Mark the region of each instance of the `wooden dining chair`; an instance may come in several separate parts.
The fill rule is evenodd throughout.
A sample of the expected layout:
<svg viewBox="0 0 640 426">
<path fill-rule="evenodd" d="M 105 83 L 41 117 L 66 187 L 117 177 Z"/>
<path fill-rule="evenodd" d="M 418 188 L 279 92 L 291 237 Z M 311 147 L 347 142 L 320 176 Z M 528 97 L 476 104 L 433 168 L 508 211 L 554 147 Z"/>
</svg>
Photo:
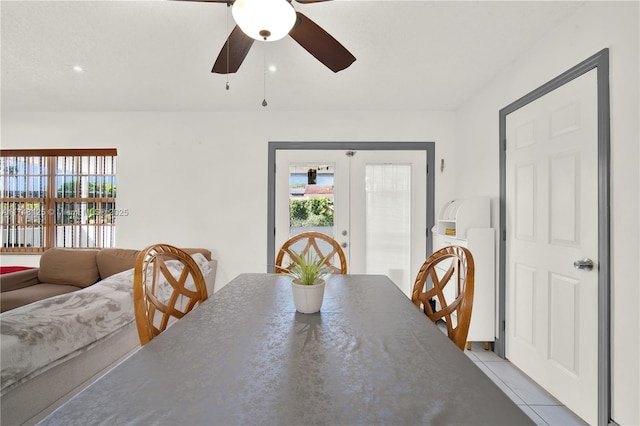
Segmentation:
<svg viewBox="0 0 640 426">
<path fill-rule="evenodd" d="M 291 256 L 294 251 L 298 254 L 305 255 L 309 252 L 321 259 L 326 259 L 324 264 L 331 268 L 334 274 L 347 274 L 347 267 L 346 258 L 344 252 L 336 240 L 325 234 L 317 232 L 305 232 L 292 237 L 283 244 L 277 256 L 275 269 L 277 273 L 281 273 L 288 272 L 295 262 Z"/>
<path fill-rule="evenodd" d="M 196 305 L 205 301 L 208 297 L 205 279 L 198 265 L 188 253 L 178 248 L 165 244 L 154 244 L 141 251 L 137 257 L 134 272 L 133 297 L 135 317 L 140 342 L 143 346 L 162 332 L 174 321 L 181 318 L 193 309 Z"/>
<path fill-rule="evenodd" d="M 448 337 L 462 350 L 464 350 L 471 319 L 474 289 L 474 262 L 472 254 L 468 249 L 458 246 L 447 246 L 435 252 L 424 262 L 417 275 L 412 292 L 412 301 L 419 308 L 435 323 L 439 320 L 443 320 L 446 324 Z"/>
</svg>

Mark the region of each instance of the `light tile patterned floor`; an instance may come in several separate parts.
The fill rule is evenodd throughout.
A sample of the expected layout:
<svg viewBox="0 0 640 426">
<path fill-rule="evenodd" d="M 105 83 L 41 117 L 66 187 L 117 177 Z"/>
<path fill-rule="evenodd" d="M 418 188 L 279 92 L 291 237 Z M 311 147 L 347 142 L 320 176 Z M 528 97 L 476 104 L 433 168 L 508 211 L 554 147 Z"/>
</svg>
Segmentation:
<svg viewBox="0 0 640 426">
<path fill-rule="evenodd" d="M 507 360 L 500 359 L 494 352 L 484 350 L 484 343 L 474 342 L 471 351 L 465 350 L 465 354 L 524 411 L 539 425 L 561 426 L 580 425 L 587 424 L 521 371 Z"/>
</svg>

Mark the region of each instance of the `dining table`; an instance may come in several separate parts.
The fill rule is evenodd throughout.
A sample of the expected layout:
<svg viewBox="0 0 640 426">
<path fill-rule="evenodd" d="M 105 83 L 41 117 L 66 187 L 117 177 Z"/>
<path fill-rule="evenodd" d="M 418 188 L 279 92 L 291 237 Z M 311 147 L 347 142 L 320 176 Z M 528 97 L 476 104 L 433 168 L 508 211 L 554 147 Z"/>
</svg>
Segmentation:
<svg viewBox="0 0 640 426">
<path fill-rule="evenodd" d="M 42 425 L 249 425 L 508 425 L 533 424 L 532 420 L 393 283 L 384 275 L 332 275 L 327 277 L 323 304 L 320 313 L 304 314 L 296 312 L 291 295 L 291 279 L 283 274 L 248 273 L 239 275 L 180 320 L 40 421 Z"/>
</svg>

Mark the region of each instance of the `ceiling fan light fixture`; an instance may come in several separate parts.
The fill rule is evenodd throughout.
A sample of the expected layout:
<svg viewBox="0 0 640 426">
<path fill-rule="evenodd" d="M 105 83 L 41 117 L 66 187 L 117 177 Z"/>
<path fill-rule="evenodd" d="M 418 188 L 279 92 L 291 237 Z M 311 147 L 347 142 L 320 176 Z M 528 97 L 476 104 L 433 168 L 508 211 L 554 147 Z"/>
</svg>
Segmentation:
<svg viewBox="0 0 640 426">
<path fill-rule="evenodd" d="M 286 0 L 237 0 L 233 3 L 232 10 L 232 15 L 237 24 L 247 36 L 260 41 L 273 41 L 281 39 L 287 35 L 295 23 L 296 19 L 296 14 L 292 5 Z"/>
</svg>

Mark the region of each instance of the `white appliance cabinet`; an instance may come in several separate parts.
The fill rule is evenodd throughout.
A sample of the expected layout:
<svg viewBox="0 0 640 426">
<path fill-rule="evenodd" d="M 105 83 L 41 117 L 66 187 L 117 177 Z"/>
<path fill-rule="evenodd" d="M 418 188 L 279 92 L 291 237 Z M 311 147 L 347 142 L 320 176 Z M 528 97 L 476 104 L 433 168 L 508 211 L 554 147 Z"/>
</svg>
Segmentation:
<svg viewBox="0 0 640 426">
<path fill-rule="evenodd" d="M 488 350 L 491 342 L 495 341 L 496 314 L 495 251 L 495 229 L 490 227 L 490 199 L 483 197 L 454 200 L 446 204 L 440 211 L 434 235 L 433 252 L 445 246 L 456 245 L 467 248 L 472 253 L 475 266 L 474 285 L 474 296 L 471 322 L 467 340 L 467 349 L 471 348 L 471 341 L 484 342 L 484 347 Z"/>
</svg>

